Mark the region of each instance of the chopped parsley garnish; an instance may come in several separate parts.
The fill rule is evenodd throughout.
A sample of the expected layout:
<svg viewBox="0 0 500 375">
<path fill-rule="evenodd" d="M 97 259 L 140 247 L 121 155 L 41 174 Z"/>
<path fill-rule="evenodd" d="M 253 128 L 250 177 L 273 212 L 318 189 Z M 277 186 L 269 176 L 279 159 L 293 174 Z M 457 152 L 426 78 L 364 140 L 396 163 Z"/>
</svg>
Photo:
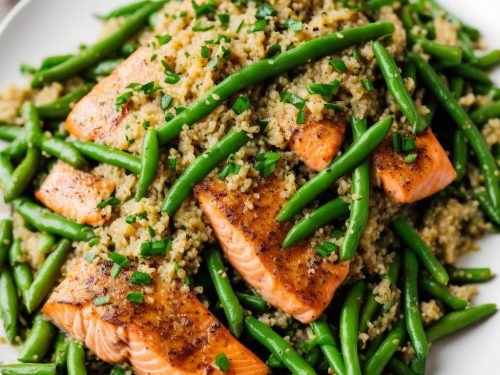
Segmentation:
<svg viewBox="0 0 500 375">
<path fill-rule="evenodd" d="M 116 98 L 115 103 L 115 110 L 118 112 L 121 108 L 124 105 L 128 103 L 133 94 L 133 92 L 129 91 L 126 92 Z"/>
<path fill-rule="evenodd" d="M 321 256 L 326 257 L 330 256 L 332 253 L 338 251 L 338 246 L 332 242 L 326 241 L 321 244 L 315 249 L 316 253 Z"/>
<path fill-rule="evenodd" d="M 273 173 L 276 167 L 276 163 L 280 160 L 280 153 L 268 151 L 268 152 L 259 153 L 256 156 L 257 163 L 254 165 L 256 170 L 262 171 L 264 177 L 267 177 Z"/>
<path fill-rule="evenodd" d="M 166 35 L 156 35 L 155 37 L 157 40 L 160 46 L 161 46 L 168 43 L 172 40 L 172 36 L 168 34 L 164 34 Z"/>
<path fill-rule="evenodd" d="M 258 5 L 257 11 L 255 17 L 258 19 L 264 19 L 267 17 L 273 17 L 277 15 L 278 13 L 276 9 L 274 7 L 267 3 L 262 3 Z"/>
<path fill-rule="evenodd" d="M 98 256 L 97 254 L 93 253 L 86 253 L 84 256 L 84 258 L 87 262 L 92 263 Z"/>
<path fill-rule="evenodd" d="M 176 171 L 177 163 L 175 158 L 168 158 L 169 169 L 172 174 L 174 174 Z"/>
<path fill-rule="evenodd" d="M 402 151 L 402 137 L 399 133 L 395 132 L 393 133 L 392 134 L 392 140 L 393 150 L 398 153 Z"/>
<path fill-rule="evenodd" d="M 370 79 L 365 79 L 361 81 L 364 88 L 367 92 L 371 92 L 375 90 L 373 83 Z"/>
<path fill-rule="evenodd" d="M 223 372 L 228 372 L 230 368 L 230 362 L 228 358 L 225 354 L 220 354 L 216 356 L 215 363 L 218 368 Z"/>
<path fill-rule="evenodd" d="M 157 91 L 161 89 L 160 87 L 156 86 L 154 82 L 152 81 L 145 84 L 133 83 L 132 83 L 126 86 L 129 88 L 137 92 L 142 92 L 147 95 L 150 95 Z"/>
<path fill-rule="evenodd" d="M 415 153 L 411 153 L 407 155 L 406 155 L 404 159 L 405 162 L 408 163 L 412 163 L 417 160 L 418 155 Z"/>
<path fill-rule="evenodd" d="M 153 281 L 153 278 L 147 273 L 138 271 L 134 271 L 131 276 L 130 280 L 132 284 L 141 285 L 151 285 Z"/>
<path fill-rule="evenodd" d="M 111 197 L 109 198 L 104 200 L 97 204 L 97 208 L 102 209 L 108 206 L 115 206 L 120 204 L 122 202 L 116 197 Z"/>
<path fill-rule="evenodd" d="M 228 176 L 232 174 L 236 175 L 239 173 L 241 166 L 238 164 L 234 163 L 235 158 L 233 153 L 232 155 L 230 155 L 226 164 L 222 171 L 218 174 L 221 179 L 225 179 Z"/>
<path fill-rule="evenodd" d="M 281 46 L 277 43 L 269 47 L 268 51 L 267 52 L 266 57 L 268 57 L 268 58 L 276 56 L 279 53 L 281 53 Z"/>
<path fill-rule="evenodd" d="M 190 280 L 188 276 L 186 275 L 183 279 L 183 283 L 186 285 L 189 285 L 190 284 Z"/>
<path fill-rule="evenodd" d="M 143 127 L 146 129 L 148 129 L 151 125 L 150 121 L 145 120 L 143 123 Z"/>
<path fill-rule="evenodd" d="M 338 58 L 330 60 L 330 65 L 332 65 L 335 70 L 340 73 L 346 73 L 347 71 L 347 67 L 343 60 L 341 58 Z"/>
<path fill-rule="evenodd" d="M 125 370 L 123 368 L 119 367 L 114 367 L 110 374 L 111 375 L 125 375 Z"/>
<path fill-rule="evenodd" d="M 336 94 L 338 90 L 340 85 L 340 81 L 338 80 L 334 80 L 333 82 L 329 84 L 313 83 L 308 86 L 308 92 L 311 94 L 317 94 L 321 95 L 322 98 L 327 101 L 331 99 L 333 95 L 335 95 Z"/>
<path fill-rule="evenodd" d="M 112 252 L 108 254 L 108 257 L 116 264 L 117 264 L 122 267 L 126 268 L 130 267 L 131 264 L 129 259 L 128 257 L 115 252 Z"/>
<path fill-rule="evenodd" d="M 231 48 L 226 48 L 223 46 L 221 46 L 222 54 L 222 56 L 220 56 L 214 55 L 210 61 L 208 62 L 207 67 L 211 68 L 214 71 L 218 71 L 219 67 L 219 64 L 224 62 L 228 60 L 230 56 L 231 52 Z"/>
<path fill-rule="evenodd" d="M 214 0 L 209 0 L 205 3 L 199 5 L 193 0 L 192 1 L 192 5 L 195 12 L 197 18 L 201 17 L 203 15 L 209 15 L 215 12 L 216 12 L 217 8 Z"/>
<path fill-rule="evenodd" d="M 247 33 L 252 33 L 265 30 L 265 29 L 267 25 L 267 21 L 264 19 L 259 19 L 252 25 L 247 29 Z"/>
<path fill-rule="evenodd" d="M 393 132 L 392 137 L 393 150 L 398 153 L 401 152 L 407 152 L 414 151 L 416 148 L 416 138 L 412 137 L 402 137 L 399 133 Z"/>
<path fill-rule="evenodd" d="M 166 77 L 164 83 L 174 84 L 180 81 L 180 76 L 172 71 L 172 70 L 168 64 L 164 59 L 161 63 L 164 68 L 164 73 Z"/>
<path fill-rule="evenodd" d="M 177 263 L 174 264 L 174 269 L 173 269 L 176 274 L 181 268 L 179 264 Z"/>
<path fill-rule="evenodd" d="M 160 255 L 165 256 L 170 250 L 173 242 L 169 239 L 163 239 L 163 240 L 143 242 L 140 247 L 141 256 L 149 256 Z"/>
<path fill-rule="evenodd" d="M 285 21 L 284 26 L 290 30 L 295 31 L 293 32 L 298 32 L 302 30 L 303 26 L 302 22 L 295 20 L 289 19 Z"/>
<path fill-rule="evenodd" d="M 110 300 L 109 296 L 103 296 L 101 297 L 97 297 L 93 299 L 93 304 L 97 306 L 101 306 L 109 303 L 110 301 Z"/>
<path fill-rule="evenodd" d="M 217 16 L 221 24 L 222 29 L 227 29 L 230 21 L 230 14 L 218 14 Z"/>
<path fill-rule="evenodd" d="M 353 48 L 352 53 L 352 57 L 356 59 L 358 61 L 362 60 L 362 56 L 360 52 L 357 48 Z"/>
<path fill-rule="evenodd" d="M 205 26 L 203 26 L 199 20 L 195 22 L 195 24 L 192 29 L 195 32 L 202 32 L 210 30 L 214 28 L 215 26 L 210 24 Z"/>
<path fill-rule="evenodd" d="M 206 46 L 202 46 L 201 49 L 201 56 L 204 58 L 208 58 L 209 56 L 210 51 L 208 47 Z"/>
<path fill-rule="evenodd" d="M 402 142 L 402 151 L 406 152 L 413 151 L 416 149 L 416 138 L 410 137 L 403 137 Z"/>
<path fill-rule="evenodd" d="M 235 32 L 238 33 L 239 33 L 244 25 L 244 21 L 241 21 L 237 28 L 236 28 Z"/>
<path fill-rule="evenodd" d="M 299 125 L 304 124 L 305 122 L 305 111 L 304 109 L 300 109 L 297 115 L 296 122 Z"/>
<path fill-rule="evenodd" d="M 298 96 L 288 91 L 286 91 L 282 94 L 281 98 L 281 102 L 291 104 L 300 110 L 300 109 L 304 108 L 305 105 L 307 101 L 305 99 Z"/>
<path fill-rule="evenodd" d="M 143 292 L 132 292 L 127 294 L 126 299 L 130 302 L 139 303 L 137 304 L 142 304 L 143 302 L 144 297 Z"/>
<path fill-rule="evenodd" d="M 232 106 L 232 110 L 238 115 L 242 114 L 244 112 L 248 109 L 249 109 L 251 105 L 250 101 L 248 97 L 243 95 L 240 95 L 235 101 Z"/>
<path fill-rule="evenodd" d="M 168 94 L 164 93 L 161 97 L 161 108 L 164 110 L 168 110 L 171 106 L 173 102 L 173 98 Z"/>
</svg>

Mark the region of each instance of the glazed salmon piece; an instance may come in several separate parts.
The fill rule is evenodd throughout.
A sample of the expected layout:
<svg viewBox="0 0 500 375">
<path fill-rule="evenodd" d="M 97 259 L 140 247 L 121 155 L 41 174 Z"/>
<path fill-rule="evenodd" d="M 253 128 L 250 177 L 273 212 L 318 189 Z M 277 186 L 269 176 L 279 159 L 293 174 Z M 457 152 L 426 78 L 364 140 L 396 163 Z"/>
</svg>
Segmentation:
<svg viewBox="0 0 500 375">
<path fill-rule="evenodd" d="M 87 172 L 73 168 L 69 165 L 59 161 L 54 166 L 50 171 L 48 175 L 43 181 L 40 187 L 35 193 L 36 198 L 53 211 L 57 213 L 82 224 L 97 225 L 103 224 L 106 220 L 109 213 L 105 214 L 102 210 L 96 207 L 100 202 L 110 197 L 115 189 L 115 183 L 108 179 L 95 176 Z"/>
<path fill-rule="evenodd" d="M 129 360 L 136 374 L 164 374 L 224 374 L 215 365 L 215 358 L 222 353 L 227 356 L 231 364 L 230 369 L 226 374 L 268 374 L 268 367 L 237 340 L 230 333 L 198 300 L 192 293 L 181 291 L 178 284 L 165 285 L 155 271 L 152 285 L 147 287 L 130 284 L 130 275 L 136 268 L 135 262 L 128 270 L 122 270 L 117 279 L 111 276 L 112 262 L 100 260 L 91 264 L 83 260 L 79 260 L 63 282 L 58 286 L 44 306 L 43 311 L 57 326 L 73 337 L 81 341 L 100 358 L 109 362 L 116 363 Z M 126 296 L 132 292 L 144 291 L 144 300 L 142 304 L 127 301 Z M 96 306 L 93 302 L 95 298 L 106 296 L 110 299 L 107 304 Z"/>
<path fill-rule="evenodd" d="M 125 126 L 122 122 L 128 111 L 127 105 L 122 106 L 117 112 L 116 107 L 116 98 L 130 90 L 126 87 L 132 83 L 144 84 L 152 81 L 159 82 L 164 80 L 164 70 L 159 59 L 151 62 L 151 56 L 156 53 L 154 49 L 144 46 L 139 48 L 114 70 L 112 74 L 102 80 L 81 100 L 75 106 L 66 120 L 66 127 L 70 133 L 79 139 L 112 145 L 114 138 L 125 138 Z"/>
<path fill-rule="evenodd" d="M 456 173 L 445 151 L 430 128 L 416 137 L 416 150 L 411 152 L 417 154 L 416 161 L 409 163 L 404 161 L 406 153 L 398 153 L 394 151 L 390 135 L 373 154 L 372 167 L 377 178 L 382 183 L 385 190 L 393 199 L 397 203 L 411 203 L 428 197 L 443 189 L 455 180 Z"/>
<path fill-rule="evenodd" d="M 195 187 L 195 194 L 231 264 L 248 283 L 259 292 L 266 301 L 302 322 L 307 323 L 319 318 L 332 299 L 336 290 L 346 277 L 349 269 L 348 261 L 334 264 L 316 254 L 310 243 L 303 242 L 286 249 L 281 248 L 281 244 L 291 225 L 290 223 L 278 223 L 274 219 L 286 201 L 282 196 L 284 189 L 284 183 L 276 178 L 260 179 L 259 186 L 245 193 L 230 191 L 223 180 L 204 181 Z"/>
<path fill-rule="evenodd" d="M 309 122 L 303 125 L 295 125 L 292 131 L 292 135 L 288 143 L 291 150 L 309 167 L 315 171 L 320 171 L 330 163 L 334 159 L 343 143 L 345 136 L 346 125 L 344 121 L 323 120 Z"/>
</svg>

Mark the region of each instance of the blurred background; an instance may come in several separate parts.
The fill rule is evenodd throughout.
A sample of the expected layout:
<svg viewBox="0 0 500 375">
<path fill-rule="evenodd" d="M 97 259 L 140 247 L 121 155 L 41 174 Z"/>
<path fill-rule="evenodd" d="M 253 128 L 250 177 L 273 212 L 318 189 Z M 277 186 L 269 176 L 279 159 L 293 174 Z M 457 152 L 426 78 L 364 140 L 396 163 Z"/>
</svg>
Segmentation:
<svg viewBox="0 0 500 375">
<path fill-rule="evenodd" d="M 0 20 L 4 18 L 4 17 L 10 9 L 17 1 L 18 0 L 0 0 Z"/>
</svg>

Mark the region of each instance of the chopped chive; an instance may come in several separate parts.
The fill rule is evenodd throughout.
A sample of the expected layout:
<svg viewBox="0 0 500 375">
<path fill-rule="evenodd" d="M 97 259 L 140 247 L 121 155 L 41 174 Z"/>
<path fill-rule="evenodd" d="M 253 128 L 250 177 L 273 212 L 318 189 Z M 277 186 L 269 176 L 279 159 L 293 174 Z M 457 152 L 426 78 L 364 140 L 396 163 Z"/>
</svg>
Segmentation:
<svg viewBox="0 0 500 375">
<path fill-rule="evenodd" d="M 311 94 L 317 94 L 321 95 L 322 98 L 327 101 L 331 99 L 334 94 L 336 94 L 340 85 L 340 81 L 338 80 L 334 80 L 333 82 L 329 84 L 313 83 L 308 86 L 308 92 Z"/>
<path fill-rule="evenodd" d="M 404 159 L 405 162 L 408 163 L 413 163 L 417 158 L 417 154 L 415 153 L 409 153 L 411 154 L 406 155 Z"/>
<path fill-rule="evenodd" d="M 172 40 L 172 36 L 168 34 L 164 34 L 166 35 L 156 35 L 155 37 L 157 40 L 160 46 L 161 46 L 168 43 Z"/>
<path fill-rule="evenodd" d="M 250 101 L 248 97 L 243 95 L 240 95 L 235 101 L 232 106 L 232 110 L 238 115 L 242 114 L 244 112 L 248 109 L 249 109 L 251 105 Z"/>
<path fill-rule="evenodd" d="M 97 208 L 102 209 L 106 207 L 107 206 L 115 206 L 120 204 L 122 202 L 116 197 L 111 197 L 109 198 L 104 200 L 97 204 Z"/>
<path fill-rule="evenodd" d="M 365 79 L 361 81 L 364 88 L 367 92 L 371 92 L 375 90 L 373 83 L 370 79 Z"/>
<path fill-rule="evenodd" d="M 347 71 L 347 67 L 343 60 L 341 58 L 338 58 L 330 60 L 330 65 L 332 65 L 337 72 L 342 73 L 346 73 Z"/>
<path fill-rule="evenodd" d="M 149 234 L 151 238 L 155 236 L 155 232 L 153 228 L 149 227 L 147 229 Z"/>
<path fill-rule="evenodd" d="M 153 281 L 153 278 L 147 273 L 138 271 L 134 271 L 131 276 L 130 280 L 132 284 L 151 285 Z"/>
<path fill-rule="evenodd" d="M 160 255 L 165 256 L 170 250 L 173 242 L 169 239 L 162 239 L 164 240 L 152 241 L 146 241 L 141 244 L 140 249 L 141 256 L 149 256 Z"/>
<path fill-rule="evenodd" d="M 237 33 L 239 33 L 244 25 L 244 21 L 241 21 L 236 30 L 234 31 Z"/>
<path fill-rule="evenodd" d="M 143 303 L 143 296 L 144 298 L 143 292 L 131 292 L 127 294 L 126 299 L 130 302 L 141 304 Z"/>
<path fill-rule="evenodd" d="M 168 158 L 169 169 L 173 175 L 176 171 L 176 167 L 177 163 L 175 158 Z"/>
<path fill-rule="evenodd" d="M 101 297 L 97 297 L 93 299 L 93 304 L 97 306 L 101 306 L 109 303 L 110 301 L 110 300 L 109 296 L 103 296 Z"/>
<path fill-rule="evenodd" d="M 337 252 L 338 250 L 338 246 L 332 242 L 326 241 L 321 244 L 315 249 L 316 253 L 321 256 L 326 257 L 330 256 L 333 252 Z"/>
<path fill-rule="evenodd" d="M 223 372 L 228 372 L 230 368 L 230 362 L 228 358 L 225 354 L 220 354 L 216 356 L 215 363 L 218 368 Z"/>
</svg>

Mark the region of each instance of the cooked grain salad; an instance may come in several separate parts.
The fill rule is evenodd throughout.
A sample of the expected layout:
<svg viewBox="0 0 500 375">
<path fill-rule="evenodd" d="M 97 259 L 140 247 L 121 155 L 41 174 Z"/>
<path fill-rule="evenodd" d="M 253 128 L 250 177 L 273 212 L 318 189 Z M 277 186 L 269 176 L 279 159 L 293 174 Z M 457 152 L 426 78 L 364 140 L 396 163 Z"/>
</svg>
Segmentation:
<svg viewBox="0 0 500 375">
<path fill-rule="evenodd" d="M 479 32 L 443 9 L 435 1 L 347 0 L 272 0 L 264 1 L 188 0 L 182 1 L 139 1 L 99 16 L 104 24 L 100 40 L 68 54 L 47 57 L 36 67 L 20 65 L 30 84 L 24 87 L 6 86 L 0 93 L 0 138 L 9 143 L 0 153 L 0 184 L 5 202 L 12 204 L 12 218 L 0 221 L 0 311 L 8 342 L 20 346 L 19 364 L 0 364 L 1 374 L 246 374 L 422 374 L 433 342 L 495 314 L 495 304 L 473 305 L 476 285 L 494 278 L 491 269 L 455 268 L 459 255 L 477 249 L 474 240 L 500 227 L 500 90 L 491 82 L 487 71 L 500 62 L 500 51 L 483 52 Z"/>
</svg>

